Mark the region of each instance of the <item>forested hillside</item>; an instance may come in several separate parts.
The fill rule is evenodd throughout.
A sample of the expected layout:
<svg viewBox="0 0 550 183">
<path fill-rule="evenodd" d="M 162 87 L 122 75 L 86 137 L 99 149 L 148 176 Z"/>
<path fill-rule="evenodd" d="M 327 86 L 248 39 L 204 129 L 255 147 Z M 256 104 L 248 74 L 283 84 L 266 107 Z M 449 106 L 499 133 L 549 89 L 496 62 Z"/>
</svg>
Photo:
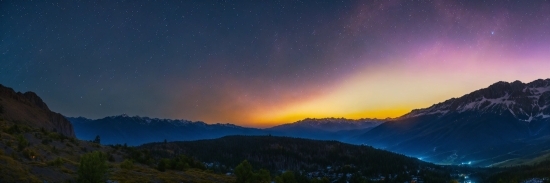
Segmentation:
<svg viewBox="0 0 550 183">
<path fill-rule="evenodd" d="M 194 157 L 201 161 L 224 167 L 234 167 L 244 160 L 248 160 L 253 167 L 267 169 L 275 173 L 279 173 L 289 170 L 311 178 L 317 178 L 328 177 L 334 179 L 357 174 L 369 180 L 390 179 L 397 181 L 405 181 L 417 177 L 427 180 L 450 181 L 450 168 L 423 162 L 417 159 L 366 146 L 359 146 L 333 141 L 321 141 L 286 137 L 264 136 L 229 136 L 217 139 L 181 142 L 152 143 L 140 146 L 139 149 L 148 150 L 155 156 L 168 157 L 184 154 Z"/>
</svg>

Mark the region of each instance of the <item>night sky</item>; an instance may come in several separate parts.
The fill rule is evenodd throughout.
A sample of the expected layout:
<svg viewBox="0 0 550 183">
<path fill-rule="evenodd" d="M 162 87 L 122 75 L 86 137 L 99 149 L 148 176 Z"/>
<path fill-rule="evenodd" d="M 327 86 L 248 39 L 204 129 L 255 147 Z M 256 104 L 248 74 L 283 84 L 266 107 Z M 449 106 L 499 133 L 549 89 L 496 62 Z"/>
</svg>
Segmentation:
<svg viewBox="0 0 550 183">
<path fill-rule="evenodd" d="M 32 1 L 0 1 L 0 84 L 13 88 L 17 91 L 34 91 L 55 111 L 67 116 L 83 116 L 92 119 L 121 114 L 206 121 L 208 123 L 233 123 L 246 126 L 262 127 L 299 120 L 308 117 L 384 118 L 400 116 L 415 108 L 423 108 L 452 97 L 457 97 L 499 81 L 528 81 L 550 77 L 550 1 L 395 1 L 210 1 L 206 0 L 178 2 L 110 1 L 87 1 L 33 2 Z"/>
</svg>

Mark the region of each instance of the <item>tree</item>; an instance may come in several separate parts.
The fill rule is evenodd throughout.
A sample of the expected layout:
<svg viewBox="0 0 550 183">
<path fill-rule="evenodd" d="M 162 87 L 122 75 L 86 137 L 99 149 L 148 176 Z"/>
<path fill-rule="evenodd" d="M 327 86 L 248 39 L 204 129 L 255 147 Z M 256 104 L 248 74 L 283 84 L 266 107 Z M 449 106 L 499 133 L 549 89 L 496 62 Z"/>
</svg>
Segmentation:
<svg viewBox="0 0 550 183">
<path fill-rule="evenodd" d="M 276 183 L 297 183 L 296 179 L 295 178 L 294 173 L 291 171 L 286 171 L 281 175 L 276 177 L 275 180 Z"/>
<path fill-rule="evenodd" d="M 93 141 L 93 143 L 101 144 L 100 143 L 100 137 L 98 134 Z"/>
<path fill-rule="evenodd" d="M 95 152 L 88 153 L 81 156 L 80 163 L 77 173 L 78 173 L 78 182 L 83 183 L 98 183 L 107 181 L 108 172 L 108 168 L 106 160 L 106 156 L 101 152 L 97 151 L 93 151 Z"/>
<path fill-rule="evenodd" d="M 254 174 L 254 182 L 261 183 L 270 183 L 271 181 L 271 177 L 270 172 L 264 169 L 260 169 L 260 171 L 259 172 Z"/>
<path fill-rule="evenodd" d="M 245 160 L 239 164 L 235 169 L 235 174 L 237 177 L 236 183 L 252 183 L 253 177 L 254 175 L 252 171 L 252 167 L 250 163 L 246 160 Z"/>
<path fill-rule="evenodd" d="M 321 178 L 323 179 L 315 178 L 310 180 L 310 182 L 315 183 L 330 183 L 330 180 L 326 177 Z"/>
<path fill-rule="evenodd" d="M 353 183 L 365 183 L 367 182 L 366 178 L 365 178 L 358 173 L 355 173 L 351 176 L 351 180 L 348 182 Z M 403 182 L 405 182 L 404 180 Z"/>
<path fill-rule="evenodd" d="M 270 172 L 264 169 L 262 169 L 258 172 L 257 173 L 253 172 L 253 169 L 250 163 L 246 160 L 245 160 L 239 164 L 235 169 L 235 174 L 237 177 L 237 183 L 269 183 L 271 180 Z"/>
<path fill-rule="evenodd" d="M 166 171 L 167 168 L 170 162 L 169 159 L 161 159 L 157 166 L 157 169 L 162 172 Z"/>
</svg>

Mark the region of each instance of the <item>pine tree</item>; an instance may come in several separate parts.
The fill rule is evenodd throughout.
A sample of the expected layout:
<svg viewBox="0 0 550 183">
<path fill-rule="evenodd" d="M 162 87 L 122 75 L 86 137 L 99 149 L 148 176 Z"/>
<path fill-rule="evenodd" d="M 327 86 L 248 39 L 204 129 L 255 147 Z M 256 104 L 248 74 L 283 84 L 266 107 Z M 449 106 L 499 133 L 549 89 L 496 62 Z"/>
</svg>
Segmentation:
<svg viewBox="0 0 550 183">
<path fill-rule="evenodd" d="M 93 143 L 101 144 L 100 143 L 100 137 L 98 134 L 93 141 Z"/>
<path fill-rule="evenodd" d="M 276 183 L 298 183 L 295 178 L 294 173 L 291 171 L 286 171 L 281 175 L 276 177 L 275 180 Z"/>
<path fill-rule="evenodd" d="M 238 165 L 235 169 L 235 174 L 237 177 L 237 183 L 252 183 L 253 176 L 252 167 L 250 163 L 246 160 L 243 161 L 243 162 Z"/>
</svg>

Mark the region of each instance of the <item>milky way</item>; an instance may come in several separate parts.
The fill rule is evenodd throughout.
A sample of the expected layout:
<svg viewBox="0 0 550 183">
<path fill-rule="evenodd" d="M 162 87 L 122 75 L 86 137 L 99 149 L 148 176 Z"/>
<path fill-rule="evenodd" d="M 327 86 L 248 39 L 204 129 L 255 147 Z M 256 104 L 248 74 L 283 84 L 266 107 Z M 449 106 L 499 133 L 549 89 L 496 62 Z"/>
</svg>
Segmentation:
<svg viewBox="0 0 550 183">
<path fill-rule="evenodd" d="M 0 1 L 0 83 L 20 91 L 35 91 L 55 111 L 68 116 L 80 116 L 95 118 L 121 114 L 199 120 L 210 123 L 227 122 L 248 126 L 266 126 L 311 117 L 383 118 L 400 116 L 415 108 L 422 108 L 452 97 L 457 97 L 499 81 L 529 81 L 550 76 L 550 1 L 489 1 L 481 2 L 477 1 L 333 1 L 326 2 L 304 1 L 221 1 L 147 2 L 135 1 L 46 2 Z"/>
</svg>

